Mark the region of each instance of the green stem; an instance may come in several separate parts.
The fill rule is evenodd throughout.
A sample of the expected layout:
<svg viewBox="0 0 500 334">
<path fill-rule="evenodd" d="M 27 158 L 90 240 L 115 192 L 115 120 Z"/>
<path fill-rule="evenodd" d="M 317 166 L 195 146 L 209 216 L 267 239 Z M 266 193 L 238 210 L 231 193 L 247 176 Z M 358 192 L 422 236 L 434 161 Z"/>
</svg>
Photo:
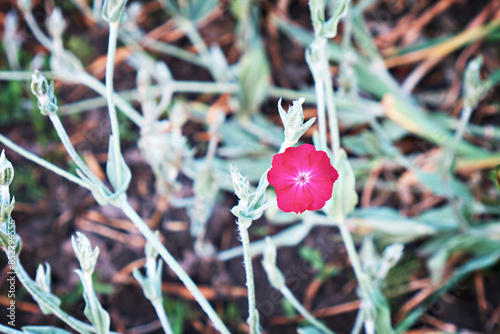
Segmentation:
<svg viewBox="0 0 500 334">
<path fill-rule="evenodd" d="M 140 127 L 143 125 L 144 121 L 143 116 L 141 115 L 128 103 L 117 93 L 113 93 L 113 101 L 123 113 L 137 125 Z M 79 76 L 80 82 L 93 90 L 102 96 L 106 98 L 106 103 L 103 103 L 102 106 L 106 105 L 108 101 L 107 91 L 107 87 L 94 77 L 85 72 L 81 72 Z"/>
<path fill-rule="evenodd" d="M 75 163 L 85 175 L 97 185 L 99 185 L 104 188 L 106 187 L 95 175 L 89 168 L 85 162 L 81 159 L 79 155 L 76 151 L 67 134 L 59 118 L 56 113 L 50 113 L 49 117 L 52 122 L 57 133 L 67 152 Z"/>
<path fill-rule="evenodd" d="M 124 198 L 120 203 L 120 207 L 125 214 L 134 224 L 147 240 L 155 249 L 164 260 L 170 268 L 176 274 L 193 296 L 211 320 L 215 328 L 224 334 L 231 334 L 215 311 L 196 285 L 185 271 L 160 241 L 157 237 L 143 220 Z"/>
<path fill-rule="evenodd" d="M 32 79 L 33 71 L 0 71 L 0 80 L 12 81 L 16 80 L 17 81 L 31 81 Z M 40 71 L 39 73 L 48 79 L 55 79 L 57 75 L 53 72 L 47 71 Z"/>
<path fill-rule="evenodd" d="M 153 305 L 157 314 L 163 329 L 164 329 L 165 334 L 174 334 L 174 331 L 173 331 L 164 308 L 161 302 L 160 303 L 156 303 Z"/>
<path fill-rule="evenodd" d="M 24 332 L 22 331 L 17 330 L 13 328 L 0 324 L 0 333 L 9 334 L 24 334 Z"/>
<path fill-rule="evenodd" d="M 58 175 L 87 189 L 90 189 L 90 186 L 84 181 L 78 177 L 68 172 L 37 156 L 21 147 L 10 140 L 6 137 L 0 134 L 0 140 L 3 144 L 16 152 L 22 156 L 53 172 Z"/>
<path fill-rule="evenodd" d="M 52 52 L 54 48 L 52 40 L 46 36 L 45 35 L 41 30 L 36 22 L 35 18 L 34 18 L 32 13 L 29 11 L 27 12 L 23 12 L 26 21 L 36 39 L 47 49 Z"/>
<path fill-rule="evenodd" d="M 318 121 L 319 133 L 321 148 L 326 150 L 328 146 L 327 144 L 326 123 L 325 100 L 325 86 L 323 78 L 316 77 L 314 78 L 315 84 L 315 90 L 317 98 L 317 107 Z M 314 72 L 313 75 L 314 77 Z"/>
<path fill-rule="evenodd" d="M 371 296 L 370 290 L 365 281 L 366 275 L 363 270 L 361 264 L 355 245 L 350 232 L 347 226 L 345 218 L 341 219 L 337 223 L 349 258 L 356 277 L 361 289 L 366 296 Z"/>
<path fill-rule="evenodd" d="M 316 319 L 297 299 L 289 289 L 287 286 L 285 286 L 279 290 L 283 295 L 301 315 L 310 322 L 310 323 L 321 331 L 328 334 L 334 334 L 334 332 L 321 322 Z"/>
<path fill-rule="evenodd" d="M 332 151 L 334 158 L 339 153 L 340 149 L 340 139 L 337 115 L 334 96 L 334 92 L 332 78 L 329 65 L 327 50 L 326 46 L 327 42 L 326 38 L 320 38 L 322 39 L 320 43 L 319 57 L 321 72 L 323 76 L 323 81 L 325 92 L 326 102 L 331 140 L 332 147 Z"/>
<path fill-rule="evenodd" d="M 190 52 L 170 44 L 164 43 L 155 39 L 146 36 L 141 39 L 140 43 L 146 48 L 152 49 L 191 63 L 199 66 L 206 67 L 208 66 L 204 61 L 200 60 L 199 56 Z"/>
<path fill-rule="evenodd" d="M 120 142 L 119 125 L 115 105 L 113 97 L 114 93 L 113 83 L 114 65 L 118 32 L 119 26 L 119 22 L 110 22 L 109 27 L 109 37 L 106 70 L 106 76 L 105 80 L 106 84 L 106 93 L 111 127 L 112 139 L 110 143 L 113 147 L 115 157 L 121 157 L 121 151 Z M 123 178 L 121 164 L 116 162 L 116 169 L 115 169 L 117 184 L 121 186 Z"/>
<path fill-rule="evenodd" d="M 247 322 L 249 326 L 250 330 L 250 334 L 255 334 L 260 333 L 259 324 L 259 319 L 258 314 L 256 309 L 255 290 L 254 277 L 253 272 L 252 259 L 250 253 L 250 244 L 248 230 L 247 226 L 251 224 L 247 219 L 238 218 L 238 227 L 243 248 L 244 263 L 246 276 L 246 284 L 248 291 L 248 304 L 249 316 Z"/>
</svg>

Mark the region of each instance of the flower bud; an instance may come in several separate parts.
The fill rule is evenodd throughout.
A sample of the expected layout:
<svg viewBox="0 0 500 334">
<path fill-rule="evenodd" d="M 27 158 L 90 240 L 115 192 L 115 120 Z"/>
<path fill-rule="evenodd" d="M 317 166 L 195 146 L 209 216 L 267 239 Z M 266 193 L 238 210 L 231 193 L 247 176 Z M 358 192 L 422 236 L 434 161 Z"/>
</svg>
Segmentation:
<svg viewBox="0 0 500 334">
<path fill-rule="evenodd" d="M 105 0 L 102 9 L 102 18 L 109 23 L 118 22 L 121 20 L 127 0 Z"/>
<path fill-rule="evenodd" d="M 97 260 L 99 253 L 99 249 L 97 246 L 93 251 L 89 240 L 86 236 L 79 232 L 76 232 L 76 237 L 72 236 L 71 240 L 73 247 L 75 253 L 80 263 L 80 265 L 84 273 L 92 274 L 94 270 Z"/>
<path fill-rule="evenodd" d="M 61 9 L 59 7 L 55 7 L 52 12 L 47 22 L 47 28 L 51 36 L 55 39 L 60 39 L 66 27 L 66 23 L 63 17 Z"/>
<path fill-rule="evenodd" d="M 46 115 L 57 112 L 58 108 L 57 104 L 57 100 L 54 94 L 54 87 L 53 82 L 49 84 L 44 76 L 36 69 L 33 75 L 32 74 L 31 90 L 33 94 L 37 97 L 38 102 L 38 106 L 42 114 L 42 115 Z"/>
<path fill-rule="evenodd" d="M 476 107 L 485 91 L 484 86 L 485 88 L 484 82 L 480 76 L 480 72 L 483 62 L 483 57 L 477 57 L 469 62 L 464 74 L 464 104 L 472 108 Z"/>
<path fill-rule="evenodd" d="M 315 118 L 311 119 L 304 124 L 304 118 L 302 106 L 304 102 L 305 98 L 301 98 L 292 102 L 293 104 L 286 113 L 281 104 L 281 99 L 279 100 L 278 105 L 279 113 L 284 127 L 285 141 L 287 144 L 287 146 L 292 146 L 297 143 L 300 138 L 314 122 Z"/>
<path fill-rule="evenodd" d="M 0 186 L 6 186 L 8 187 L 11 183 L 13 179 L 14 175 L 14 169 L 10 161 L 6 159 L 4 150 L 1 154 L 0 157 Z"/>
<path fill-rule="evenodd" d="M 243 177 L 239 172 L 238 168 L 234 167 L 230 164 L 231 178 L 232 176 L 233 185 L 236 195 L 242 200 L 248 200 L 250 193 L 249 189 L 250 185 L 249 182 L 246 177 Z"/>
</svg>

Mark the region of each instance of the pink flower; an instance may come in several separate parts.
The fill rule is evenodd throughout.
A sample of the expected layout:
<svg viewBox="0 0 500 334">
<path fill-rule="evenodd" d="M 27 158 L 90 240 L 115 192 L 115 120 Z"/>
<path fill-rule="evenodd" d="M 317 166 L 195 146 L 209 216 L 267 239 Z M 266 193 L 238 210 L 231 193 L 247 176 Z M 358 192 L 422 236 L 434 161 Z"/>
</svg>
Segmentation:
<svg viewBox="0 0 500 334">
<path fill-rule="evenodd" d="M 316 151 L 314 146 L 309 144 L 304 144 L 298 147 L 291 147 L 286 149 L 284 153 L 277 154 L 273 157 L 272 166 L 267 176 L 270 185 L 274 187 L 276 191 L 278 207 L 285 212 L 290 212 L 301 213 L 307 210 L 313 211 L 321 209 L 332 196 L 333 183 L 338 179 L 338 173 L 334 167 L 330 164 L 330 159 L 324 151 Z"/>
</svg>

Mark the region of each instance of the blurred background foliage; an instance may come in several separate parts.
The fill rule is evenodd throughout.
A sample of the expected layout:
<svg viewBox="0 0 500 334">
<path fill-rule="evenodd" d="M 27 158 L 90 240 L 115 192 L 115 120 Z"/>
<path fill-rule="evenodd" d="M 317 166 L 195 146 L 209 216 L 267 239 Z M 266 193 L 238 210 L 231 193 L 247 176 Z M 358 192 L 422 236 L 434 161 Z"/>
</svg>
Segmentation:
<svg viewBox="0 0 500 334">
<path fill-rule="evenodd" d="M 405 245 L 404 257 L 380 282 L 397 333 L 455 332 L 460 333 L 498 333 L 500 314 L 499 276 L 500 235 L 498 179 L 500 122 L 498 111 L 500 1 L 440 1 L 360 0 L 352 3 L 336 37 L 328 40 L 329 68 L 333 79 L 342 143 L 355 176 L 359 202 L 346 223 L 364 249 L 372 249 L 364 259 L 382 265 L 382 250 L 396 241 Z M 176 257 L 212 298 L 227 324 L 235 331 L 245 331 L 244 278 L 234 220 L 228 211 L 235 203 L 228 164 L 234 165 L 256 186 L 284 138 L 276 106 L 279 97 L 285 106 L 300 97 L 305 97 L 304 114 L 307 120 L 317 116 L 314 82 L 303 54 L 315 38 L 307 0 L 129 1 L 119 40 L 116 60 L 115 91 L 141 113 L 141 125 L 121 113 L 119 118 L 124 156 L 134 175 L 129 195 L 139 210 L 157 228 Z M 133 314 L 123 306 L 143 295 L 131 275 L 130 264 L 142 256 L 142 240 L 116 212 L 96 205 L 88 193 L 51 176 L 46 171 L 7 151 L 17 173 L 11 192 L 16 196 L 15 216 L 24 243 L 23 260 L 29 271 L 45 260 L 53 264 L 54 288 L 68 309 L 79 309 L 81 289 L 77 280 L 67 279 L 77 262 L 59 257 L 66 252 L 69 235 L 76 229 L 87 231 L 92 242 L 103 246 L 94 290 L 104 296 L 115 329 L 143 333 L 141 326 L 149 323 L 151 333 L 159 328 L 147 306 Z M 0 3 L 3 42 L 0 57 L 0 132 L 20 145 L 58 165 L 73 169 L 51 125 L 39 114 L 28 86 L 33 68 L 39 69 L 55 82 L 61 115 L 72 142 L 96 175 L 104 176 L 109 130 L 104 99 L 75 78 L 50 66 L 50 52 L 36 41 L 13 0 Z M 354 324 L 357 296 L 351 271 L 334 222 L 316 211 L 297 215 L 270 210 L 251 227 L 253 255 L 264 252 L 263 236 L 270 235 L 278 249 L 278 264 L 289 281 L 299 280 L 295 294 L 320 319 L 339 333 L 348 333 Z M 61 7 L 67 27 L 61 37 L 64 47 L 78 58 L 85 71 L 99 80 L 104 79 L 107 30 L 98 13 L 99 1 L 45 1 L 33 1 L 34 20 L 46 31 L 45 21 L 56 7 Z M 176 333 L 207 332 L 208 324 L 168 270 L 164 275 L 165 308 Z M 263 269 L 256 269 L 257 300 L 261 302 L 261 322 L 273 333 L 291 333 L 300 319 L 286 302 L 266 304 L 271 290 Z M 28 297 L 19 297 L 27 304 L 18 322 L 47 322 Z M 316 124 L 302 137 L 303 142 L 312 142 Z M 20 14 L 14 28 L 7 26 L 8 16 Z M 472 59 L 483 59 L 475 68 Z M 336 1 L 327 1 L 333 11 Z"/>
</svg>

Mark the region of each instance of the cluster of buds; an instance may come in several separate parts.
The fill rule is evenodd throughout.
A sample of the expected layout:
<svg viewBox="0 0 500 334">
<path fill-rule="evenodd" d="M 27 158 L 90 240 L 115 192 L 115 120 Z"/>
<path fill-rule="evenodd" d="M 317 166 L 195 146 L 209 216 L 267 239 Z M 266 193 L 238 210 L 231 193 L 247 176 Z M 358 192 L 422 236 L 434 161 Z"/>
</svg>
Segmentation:
<svg viewBox="0 0 500 334">
<path fill-rule="evenodd" d="M 49 84 L 44 76 L 36 69 L 33 75 L 32 74 L 31 90 L 33 94 L 37 97 L 38 102 L 38 106 L 41 112 L 45 116 L 57 112 L 58 108 L 57 103 L 57 99 L 54 94 L 54 88 L 53 81 Z"/>
</svg>

